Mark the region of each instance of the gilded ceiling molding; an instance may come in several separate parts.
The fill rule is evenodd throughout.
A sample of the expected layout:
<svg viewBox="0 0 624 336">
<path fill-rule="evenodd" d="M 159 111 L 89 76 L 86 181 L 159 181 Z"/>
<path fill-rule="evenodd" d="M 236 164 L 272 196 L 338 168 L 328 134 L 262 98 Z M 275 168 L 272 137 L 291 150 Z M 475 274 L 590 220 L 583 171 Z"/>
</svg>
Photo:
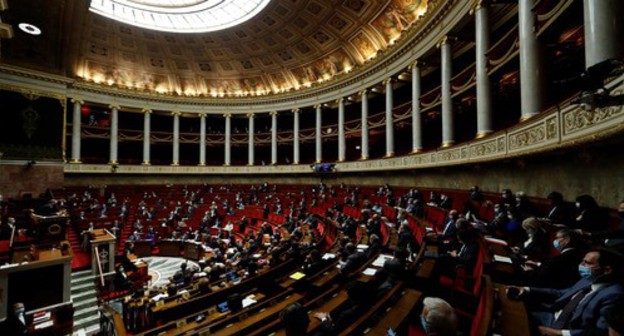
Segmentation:
<svg viewBox="0 0 624 336">
<path fill-rule="evenodd" d="M 320 101 L 334 101 L 340 96 L 352 94 L 381 82 L 387 75 L 401 72 L 416 58 L 422 55 L 435 45 L 435 41 L 443 36 L 468 13 L 471 3 L 462 1 L 453 1 L 429 0 L 427 12 L 423 18 L 413 23 L 413 27 L 399 38 L 393 47 L 389 48 L 379 55 L 375 61 L 366 63 L 349 74 L 307 89 L 282 93 L 275 96 L 264 96 L 232 98 L 199 98 L 175 97 L 159 94 L 138 93 L 118 88 L 106 88 L 96 85 L 65 79 L 68 83 L 66 92 L 68 96 L 81 95 L 88 102 L 107 104 L 113 98 L 124 106 L 140 109 L 147 105 L 156 110 L 170 110 L 181 107 L 185 112 L 219 114 L 223 113 L 223 107 L 228 107 L 231 113 L 244 114 L 252 112 L 261 113 L 272 110 L 288 110 L 301 106 L 311 106 Z M 443 17 L 446 23 L 439 29 Z"/>
</svg>

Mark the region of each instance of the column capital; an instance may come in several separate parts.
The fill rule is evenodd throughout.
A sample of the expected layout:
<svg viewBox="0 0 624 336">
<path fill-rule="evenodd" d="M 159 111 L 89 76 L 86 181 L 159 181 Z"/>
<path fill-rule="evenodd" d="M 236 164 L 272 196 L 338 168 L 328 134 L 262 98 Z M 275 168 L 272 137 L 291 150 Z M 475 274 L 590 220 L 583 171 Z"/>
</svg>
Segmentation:
<svg viewBox="0 0 624 336">
<path fill-rule="evenodd" d="M 225 118 L 231 118 L 232 116 L 232 114 L 230 113 L 224 113 L 223 116 Z"/>
<path fill-rule="evenodd" d="M 473 5 L 470 11 L 470 15 L 474 15 L 475 12 L 482 8 L 484 8 L 488 6 L 488 1 L 486 0 L 475 0 Z"/>
<path fill-rule="evenodd" d="M 172 110 L 171 115 L 175 117 L 177 116 L 181 116 L 182 113 L 179 111 L 173 111 Z"/>
<path fill-rule="evenodd" d="M 425 62 L 419 60 L 415 60 L 414 62 L 410 64 L 408 68 L 410 70 L 414 70 L 412 69 L 418 68 L 426 64 L 425 63 Z"/>
<path fill-rule="evenodd" d="M 446 35 L 445 35 L 435 47 L 440 48 L 443 46 L 451 43 L 452 42 L 457 40 L 457 38 L 452 36 Z"/>
<path fill-rule="evenodd" d="M 322 104 L 316 104 L 312 107 L 317 110 L 322 109 Z"/>
<path fill-rule="evenodd" d="M 276 111 L 272 111 L 268 113 L 272 116 L 277 116 L 278 114 L 278 112 Z"/>
<path fill-rule="evenodd" d="M 255 117 L 255 113 L 249 113 L 245 115 L 247 116 L 246 117 L 250 119 L 254 119 Z"/>
<path fill-rule="evenodd" d="M 141 110 L 142 113 L 147 114 L 152 114 L 153 112 L 152 110 L 148 108 L 145 108 Z"/>
<path fill-rule="evenodd" d="M 383 85 L 385 86 L 392 83 L 394 80 L 391 76 L 390 78 L 384 79 L 382 82 Z"/>
<path fill-rule="evenodd" d="M 369 89 L 364 89 L 360 91 L 357 93 L 361 96 L 365 96 L 369 93 Z"/>
<path fill-rule="evenodd" d="M 299 108 L 295 108 L 290 111 L 294 114 L 298 114 L 301 110 Z"/>
<path fill-rule="evenodd" d="M 344 102 L 344 97 L 342 97 L 338 99 L 337 98 L 336 103 L 341 104 L 345 103 Z"/>
<path fill-rule="evenodd" d="M 203 118 L 207 117 L 207 113 L 200 113 L 198 116 L 201 118 Z"/>
<path fill-rule="evenodd" d="M 112 110 L 118 110 L 122 108 L 118 105 L 117 105 L 112 104 L 107 107 Z"/>
<path fill-rule="evenodd" d="M 82 105 L 85 104 L 84 100 L 83 100 L 79 98 L 73 98 L 72 97 L 71 102 L 75 104 L 77 103 Z"/>
</svg>

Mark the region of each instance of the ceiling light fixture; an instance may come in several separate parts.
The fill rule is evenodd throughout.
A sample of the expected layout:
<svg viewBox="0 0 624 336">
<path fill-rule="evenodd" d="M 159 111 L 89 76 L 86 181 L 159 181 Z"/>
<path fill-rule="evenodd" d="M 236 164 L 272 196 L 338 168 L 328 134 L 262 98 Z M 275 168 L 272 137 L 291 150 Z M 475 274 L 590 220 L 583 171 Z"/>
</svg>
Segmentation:
<svg viewBox="0 0 624 336">
<path fill-rule="evenodd" d="M 271 0 L 92 0 L 89 9 L 95 13 L 128 24 L 148 29 L 176 33 L 203 33 L 221 30 L 238 25 L 254 17 L 268 5 Z"/>
<path fill-rule="evenodd" d="M 38 27 L 29 23 L 19 23 L 18 26 L 19 29 L 26 33 L 31 35 L 38 36 L 42 34 L 42 30 Z"/>
</svg>

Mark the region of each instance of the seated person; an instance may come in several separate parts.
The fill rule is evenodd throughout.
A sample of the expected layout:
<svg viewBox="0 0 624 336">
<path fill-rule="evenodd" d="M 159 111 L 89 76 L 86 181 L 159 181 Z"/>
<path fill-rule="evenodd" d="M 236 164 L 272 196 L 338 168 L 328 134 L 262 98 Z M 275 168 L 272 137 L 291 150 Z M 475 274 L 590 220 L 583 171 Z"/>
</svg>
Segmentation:
<svg viewBox="0 0 624 336">
<path fill-rule="evenodd" d="M 585 245 L 579 233 L 570 229 L 562 229 L 557 232 L 553 241 L 554 248 L 557 250 L 557 255 L 547 259 L 540 263 L 533 260 L 527 260 L 522 267 L 524 271 L 525 284 L 533 287 L 556 288 L 566 288 L 571 286 L 579 280 L 578 265 L 582 260 L 585 253 Z"/>
<path fill-rule="evenodd" d="M 522 222 L 522 227 L 526 234 L 527 238 L 521 246 L 512 247 L 512 251 L 518 256 L 523 259 L 541 260 L 547 256 L 549 251 L 549 242 L 548 233 L 544 230 L 542 222 L 534 217 L 529 217 Z"/>
<path fill-rule="evenodd" d="M 331 317 L 328 312 L 318 312 L 314 313 L 314 317 L 322 321 L 318 331 L 313 334 L 316 336 L 323 336 L 336 335 L 345 328 L 361 314 L 367 310 L 377 297 L 376 293 L 372 287 L 375 283 L 368 283 L 357 281 L 352 281 L 347 284 L 347 292 L 350 302 L 336 312 L 333 312 Z"/>
<path fill-rule="evenodd" d="M 540 335 L 583 335 L 594 332 L 607 333 L 606 313 L 620 300 L 624 297 L 624 288 L 620 282 L 623 275 L 624 261 L 621 255 L 610 250 L 599 249 L 588 252 L 584 257 L 578 268 L 581 279 L 571 287 L 564 289 L 560 289 L 529 287 L 507 287 L 516 289 L 519 297 L 528 296 L 534 306 L 531 313 L 532 320 L 537 324 Z"/>
<path fill-rule="evenodd" d="M 421 326 L 427 335 L 446 336 L 453 336 L 457 335 L 457 319 L 454 310 L 450 304 L 444 300 L 436 297 L 428 297 L 423 300 L 423 308 L 420 316 L 421 322 Z"/>
<path fill-rule="evenodd" d="M 341 273 L 344 275 L 348 275 L 362 265 L 366 261 L 366 257 L 365 253 L 357 250 L 355 245 L 351 243 L 348 243 L 345 248 L 348 255 L 345 262 L 341 268 Z"/>
<path fill-rule="evenodd" d="M 306 309 L 300 303 L 297 302 L 289 304 L 285 309 L 281 311 L 279 315 L 280 321 L 284 327 L 285 332 L 286 336 L 297 336 L 306 335 L 308 326 L 310 322 Z"/>
</svg>

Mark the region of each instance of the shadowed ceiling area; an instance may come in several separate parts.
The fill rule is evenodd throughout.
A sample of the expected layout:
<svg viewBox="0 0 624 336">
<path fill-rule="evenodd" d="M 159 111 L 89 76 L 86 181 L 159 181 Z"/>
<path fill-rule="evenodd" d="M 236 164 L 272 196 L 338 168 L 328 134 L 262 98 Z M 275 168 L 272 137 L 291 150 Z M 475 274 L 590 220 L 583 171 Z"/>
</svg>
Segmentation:
<svg viewBox="0 0 624 336">
<path fill-rule="evenodd" d="M 380 52 L 390 48 L 404 35 L 418 27 L 418 23 L 444 1 L 420 0 L 390 0 L 376 1 L 354 0 L 273 0 L 260 12 L 250 20 L 230 28 L 211 33 L 180 34 L 150 30 L 122 23 L 89 11 L 90 2 L 82 0 L 52 1 L 24 0 L 8 0 L 9 9 L 3 13 L 3 21 L 15 26 L 22 21 L 41 27 L 43 34 L 36 37 L 17 30 L 14 38 L 2 42 L 2 61 L 9 64 L 25 66 L 63 75 L 82 81 L 134 91 L 194 97 L 234 97 L 277 94 L 294 90 L 302 90 L 339 78 L 343 78 L 379 59 Z M 170 1 L 123 1 L 137 5 L 166 7 Z M 205 1 L 185 1 L 186 6 L 201 5 Z"/>
</svg>

